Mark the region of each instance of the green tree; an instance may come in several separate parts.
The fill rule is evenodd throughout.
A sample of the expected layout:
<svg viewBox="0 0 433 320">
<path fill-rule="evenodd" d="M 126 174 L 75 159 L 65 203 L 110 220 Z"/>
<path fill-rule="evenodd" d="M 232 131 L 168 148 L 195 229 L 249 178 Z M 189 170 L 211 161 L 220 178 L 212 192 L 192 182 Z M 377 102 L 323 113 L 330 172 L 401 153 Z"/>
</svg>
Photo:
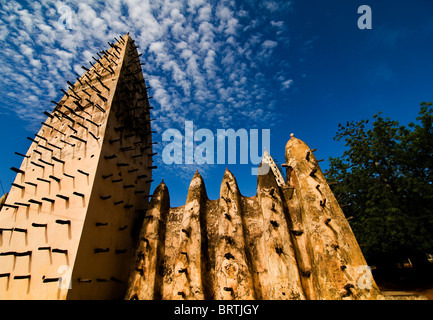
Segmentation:
<svg viewBox="0 0 433 320">
<path fill-rule="evenodd" d="M 341 157 L 330 158 L 330 168 L 327 177 L 329 182 L 339 182 L 332 187 L 334 192 L 347 217 L 353 217 L 350 221 L 353 230 L 369 263 L 384 266 L 389 266 L 404 258 L 409 258 L 413 261 L 425 260 L 426 253 L 433 253 L 433 114 L 432 103 L 423 102 L 416 123 L 411 123 L 406 127 L 388 118 L 383 118 L 381 113 L 374 115 L 372 123 L 366 120 L 339 125 L 335 140 L 345 142 L 346 149 Z"/>
</svg>

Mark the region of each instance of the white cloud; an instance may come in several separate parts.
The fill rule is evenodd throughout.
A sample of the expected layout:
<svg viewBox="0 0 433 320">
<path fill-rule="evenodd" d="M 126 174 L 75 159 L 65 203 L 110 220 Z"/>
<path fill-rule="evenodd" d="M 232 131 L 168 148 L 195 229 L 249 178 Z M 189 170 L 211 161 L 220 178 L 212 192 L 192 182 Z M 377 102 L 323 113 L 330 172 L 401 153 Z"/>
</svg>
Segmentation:
<svg viewBox="0 0 433 320">
<path fill-rule="evenodd" d="M 211 20 L 212 8 L 210 4 L 208 4 L 202 7 L 198 10 L 198 14 L 197 21 L 209 21 Z"/>
<path fill-rule="evenodd" d="M 21 53 L 29 59 L 32 59 L 33 57 L 33 52 L 34 50 L 32 48 L 25 44 L 21 44 L 20 47 L 20 49 Z"/>
<path fill-rule="evenodd" d="M 275 41 L 269 40 L 265 40 L 262 44 L 262 48 L 265 49 L 272 49 L 274 48 L 279 44 Z"/>
<path fill-rule="evenodd" d="M 150 52 L 154 52 L 155 54 L 159 54 L 163 52 L 164 50 L 164 42 L 160 41 L 155 41 L 150 44 L 149 49 Z"/>
<path fill-rule="evenodd" d="M 284 25 L 284 21 L 272 21 L 270 22 L 272 26 L 279 28 L 282 28 Z"/>
<path fill-rule="evenodd" d="M 4 41 L 8 35 L 9 33 L 8 29 L 4 24 L 0 24 L 0 41 Z"/>
<path fill-rule="evenodd" d="M 288 89 L 293 85 L 294 81 L 292 79 L 288 79 L 290 80 L 287 80 L 281 83 L 283 89 Z"/>
<path fill-rule="evenodd" d="M 262 61 L 267 60 L 271 57 L 274 51 L 274 50 L 278 45 L 279 44 L 275 41 L 271 40 L 266 40 L 261 44 L 260 49 L 260 50 L 257 54 L 257 55 Z"/>
<path fill-rule="evenodd" d="M 188 0 L 188 7 L 189 5 L 188 11 L 192 13 L 196 12 L 197 8 L 198 8 L 205 4 L 207 2 L 204 0 Z"/>
</svg>

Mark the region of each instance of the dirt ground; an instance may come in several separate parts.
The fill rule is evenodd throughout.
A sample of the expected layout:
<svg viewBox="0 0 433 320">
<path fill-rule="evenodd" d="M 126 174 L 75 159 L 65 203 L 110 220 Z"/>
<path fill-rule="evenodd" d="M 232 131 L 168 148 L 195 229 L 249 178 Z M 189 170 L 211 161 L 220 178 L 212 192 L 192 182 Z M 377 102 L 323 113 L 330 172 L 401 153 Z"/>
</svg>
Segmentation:
<svg viewBox="0 0 433 320">
<path fill-rule="evenodd" d="M 418 295 L 425 296 L 429 300 L 433 300 L 433 285 L 423 286 L 418 287 L 402 285 L 387 283 L 378 284 L 379 288 L 384 295 L 398 296 L 411 295 Z"/>
</svg>

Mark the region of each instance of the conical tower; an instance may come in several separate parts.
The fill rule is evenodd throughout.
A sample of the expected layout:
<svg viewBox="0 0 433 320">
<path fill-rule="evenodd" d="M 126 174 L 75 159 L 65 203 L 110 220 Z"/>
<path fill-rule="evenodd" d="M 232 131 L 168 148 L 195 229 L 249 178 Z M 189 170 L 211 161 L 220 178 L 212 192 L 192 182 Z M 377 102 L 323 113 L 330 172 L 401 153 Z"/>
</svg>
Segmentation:
<svg viewBox="0 0 433 320">
<path fill-rule="evenodd" d="M 372 299 L 383 298 L 373 278 L 370 270 L 348 222 L 321 170 L 313 150 L 292 134 L 285 148 L 285 162 L 287 182 L 283 189 L 284 199 L 287 206 L 293 230 L 293 239 L 297 253 L 297 258 L 303 285 L 306 294 L 309 299 Z"/>
<path fill-rule="evenodd" d="M 82 67 L 86 72 L 73 83 L 68 82 L 69 87 L 64 96 L 56 105 L 52 112 L 44 112 L 47 117 L 38 133 L 28 138 L 32 143 L 26 154 L 16 152 L 24 158 L 20 168 L 10 168 L 17 173 L 6 202 L 0 213 L 0 299 L 111 299 L 124 297 L 135 240 L 147 206 L 153 166 L 149 99 L 136 46 L 129 35 L 125 35 L 97 55 L 89 68 Z"/>
<path fill-rule="evenodd" d="M 265 300 L 366 299 L 381 299 L 382 295 L 374 281 L 352 231 L 327 182 L 311 149 L 301 140 L 291 137 L 286 147 L 286 163 L 287 177 L 286 182 L 271 156 L 265 151 L 257 178 L 257 194 L 253 197 L 245 197 L 241 195 L 234 175 L 227 168 L 222 179 L 219 200 L 208 200 L 204 181 L 197 172 L 191 181 L 185 206 L 170 208 L 168 187 L 163 183 L 156 189 L 143 225 L 126 299 L 169 299 L 192 300 L 197 299 L 238 300 L 261 299 Z"/>
</svg>

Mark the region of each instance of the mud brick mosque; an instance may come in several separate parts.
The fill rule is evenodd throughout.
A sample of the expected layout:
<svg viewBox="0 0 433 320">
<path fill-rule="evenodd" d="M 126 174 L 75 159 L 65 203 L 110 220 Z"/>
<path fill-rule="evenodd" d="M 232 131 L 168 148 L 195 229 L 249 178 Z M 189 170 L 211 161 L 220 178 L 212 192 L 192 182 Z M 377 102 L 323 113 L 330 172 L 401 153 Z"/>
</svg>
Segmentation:
<svg viewBox="0 0 433 320">
<path fill-rule="evenodd" d="M 270 156 L 265 152 L 261 166 L 268 167 L 267 174 L 257 175 L 257 194 L 253 197 L 243 197 L 233 174 L 227 169 L 222 178 L 219 200 L 209 200 L 203 179 L 198 172 L 193 176 L 184 206 L 171 208 L 168 188 L 162 181 L 150 196 L 154 153 L 152 147 L 151 108 L 137 47 L 128 33 L 97 54 L 95 61 L 75 83 L 68 82 L 69 87 L 60 101 L 53 101 L 53 112 L 45 112 L 46 120 L 31 140 L 31 145 L 26 153 L 16 152 L 23 160 L 20 168 L 10 168 L 17 174 L 0 212 L 0 299 L 194 299 L 203 300 L 262 299 L 379 299 L 383 296 L 372 278 L 369 286 L 360 286 L 361 271 L 367 264 L 352 231 L 323 174 L 312 150 L 302 141 L 292 135 L 285 147 L 285 180 Z"/>
</svg>

